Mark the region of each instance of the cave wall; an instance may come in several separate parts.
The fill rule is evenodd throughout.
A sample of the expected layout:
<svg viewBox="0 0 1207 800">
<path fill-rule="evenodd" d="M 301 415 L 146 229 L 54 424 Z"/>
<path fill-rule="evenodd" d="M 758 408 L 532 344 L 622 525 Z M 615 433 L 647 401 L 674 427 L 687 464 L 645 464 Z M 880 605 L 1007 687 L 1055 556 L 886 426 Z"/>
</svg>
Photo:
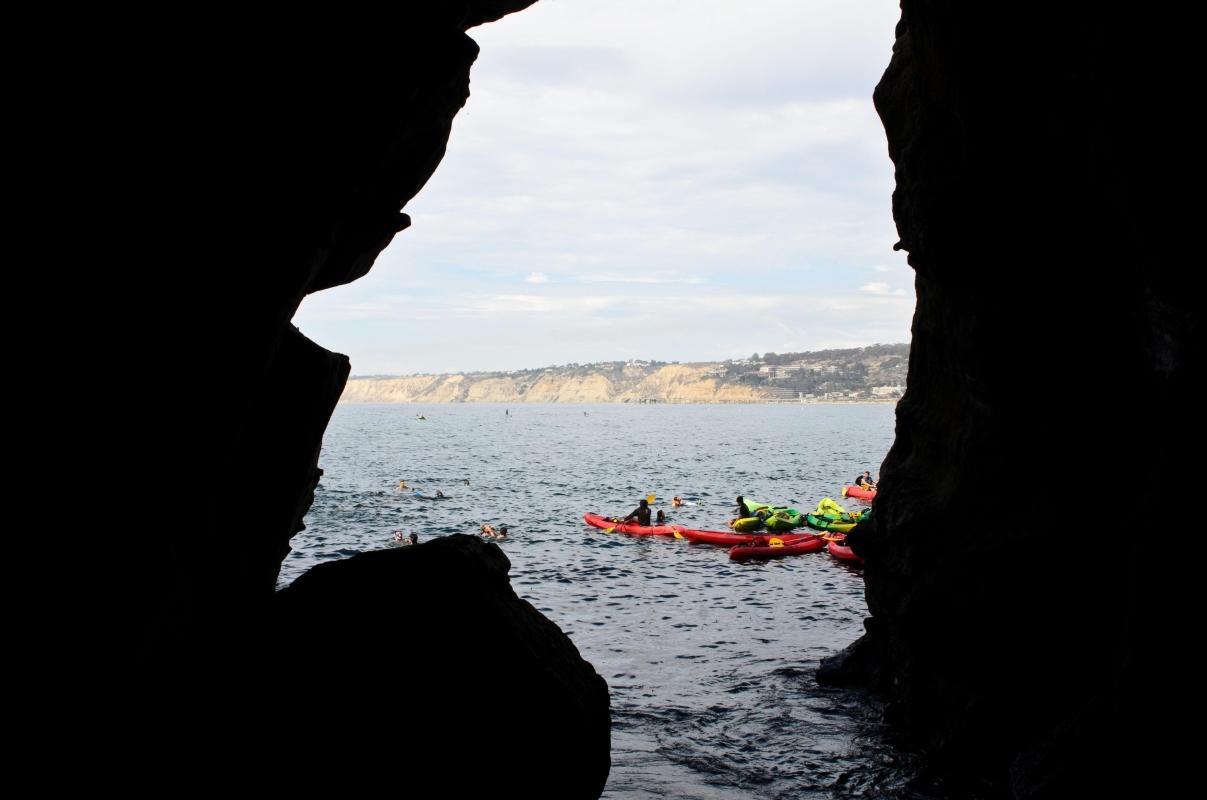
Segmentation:
<svg viewBox="0 0 1207 800">
<path fill-rule="evenodd" d="M 1170 479 L 1190 474 L 1195 422 L 1188 382 L 1201 373 L 1200 316 L 1184 270 L 1192 225 L 1178 189 L 1191 154 L 1176 120 L 1178 78 L 1162 55 L 1172 45 L 1167 26 L 1119 3 L 989 7 L 937 0 L 904 0 L 891 61 L 874 95 L 897 174 L 893 208 L 902 247 L 916 273 L 917 298 L 907 392 L 897 407 L 896 440 L 883 465 L 873 533 L 866 537 L 868 634 L 822 670 L 823 680 L 871 683 L 888 696 L 890 714 L 915 745 L 1017 797 L 1063 797 L 1086 791 L 1112 792 L 1155 779 L 1144 734 L 1160 729 L 1161 702 L 1141 690 L 1157 652 L 1176 653 L 1186 590 L 1185 565 L 1147 559 L 1145 511 L 1168 517 Z M 1162 659 L 1160 672 L 1180 670 L 1177 658 Z"/>
<path fill-rule="evenodd" d="M 275 590 L 279 566 L 312 500 L 323 433 L 349 373 L 349 359 L 309 340 L 290 322 L 305 295 L 358 279 L 410 220 L 403 210 L 443 159 L 454 117 L 466 102 L 477 46 L 465 31 L 531 5 L 534 0 L 402 3 L 353 20 L 343 15 L 263 12 L 164 15 L 144 37 L 97 26 L 75 73 L 89 96 L 72 110 L 79 147 L 107 168 L 102 216 L 104 233 L 92 262 L 67 277 L 105 317 L 102 325 L 80 327 L 89 389 L 88 439 L 73 444 L 105 467 L 90 509 L 118 517 L 114 532 L 97 541 L 88 589 L 64 618 L 72 624 L 67 664 L 88 663 L 83 675 L 62 682 L 91 755 L 122 782 L 163 772 L 180 781 L 237 776 L 249 784 L 294 788 L 389 785 L 408 790 L 462 771 L 504 793 L 597 797 L 609 771 L 607 686 L 557 628 L 509 590 L 503 555 L 464 541 L 419 546 L 404 557 L 355 559 L 281 598 Z M 357 607 L 376 598 L 421 595 L 433 574 L 479 603 L 473 620 L 467 607 L 401 615 L 394 606 Z M 519 741 L 563 755 L 559 764 L 515 763 L 452 746 L 430 747 L 433 727 L 466 740 Z M 512 685 L 473 686 L 465 665 L 505 658 Z M 396 690 L 347 701 L 346 687 L 375 681 L 398 674 Z M 386 720 L 388 737 L 371 745 Z M 448 681 L 424 677 L 442 668 Z M 313 751 L 326 756 L 297 765 Z"/>
</svg>

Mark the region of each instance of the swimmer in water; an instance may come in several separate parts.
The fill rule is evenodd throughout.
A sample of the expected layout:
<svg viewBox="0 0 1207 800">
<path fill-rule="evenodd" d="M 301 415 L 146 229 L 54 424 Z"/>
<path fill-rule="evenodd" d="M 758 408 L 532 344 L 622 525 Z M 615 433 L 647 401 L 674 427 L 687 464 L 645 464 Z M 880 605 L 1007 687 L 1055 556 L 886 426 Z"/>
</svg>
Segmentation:
<svg viewBox="0 0 1207 800">
<path fill-rule="evenodd" d="M 674 496 L 672 500 L 672 507 L 679 507 L 683 505 L 684 501 L 678 496 Z"/>
<path fill-rule="evenodd" d="M 400 480 L 397 487 L 400 490 L 405 490 L 410 488 L 405 480 Z"/>
</svg>

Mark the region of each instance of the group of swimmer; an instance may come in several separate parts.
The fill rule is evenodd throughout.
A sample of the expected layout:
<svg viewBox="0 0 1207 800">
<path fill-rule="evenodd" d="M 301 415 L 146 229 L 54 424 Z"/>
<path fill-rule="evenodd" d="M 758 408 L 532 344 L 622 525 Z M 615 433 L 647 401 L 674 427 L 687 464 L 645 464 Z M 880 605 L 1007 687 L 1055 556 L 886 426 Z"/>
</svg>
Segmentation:
<svg viewBox="0 0 1207 800">
<path fill-rule="evenodd" d="M 402 491 L 407 490 L 411 491 L 413 495 L 422 497 L 422 496 L 418 489 L 414 489 L 408 485 L 407 481 L 405 479 L 399 481 L 396 487 L 398 491 Z M 443 499 L 447 496 L 440 490 L 436 490 L 435 497 Z M 470 486 L 470 480 L 466 478 L 462 481 L 465 486 Z"/>
<path fill-rule="evenodd" d="M 508 539 L 508 527 L 504 525 L 496 526 L 489 523 L 484 523 L 479 526 L 478 533 L 487 538 L 499 540 Z M 412 489 L 404 478 L 397 483 L 397 491 L 411 491 L 413 496 L 422 499 L 447 499 L 448 496 L 444 494 L 442 490 L 437 490 L 432 498 L 426 498 L 416 489 Z M 418 543 L 418 534 L 412 533 L 406 536 L 400 531 L 394 531 L 393 540 L 396 546 L 406 546 Z M 465 477 L 463 484 L 468 487 L 471 481 Z"/>
<path fill-rule="evenodd" d="M 480 525 L 479 532 L 483 537 L 499 540 L 503 540 L 508 538 L 508 527 L 504 525 L 496 527 L 488 523 Z M 419 544 L 418 534 L 414 532 L 405 535 L 400 529 L 393 532 L 393 540 L 394 546 L 409 546 Z"/>
</svg>

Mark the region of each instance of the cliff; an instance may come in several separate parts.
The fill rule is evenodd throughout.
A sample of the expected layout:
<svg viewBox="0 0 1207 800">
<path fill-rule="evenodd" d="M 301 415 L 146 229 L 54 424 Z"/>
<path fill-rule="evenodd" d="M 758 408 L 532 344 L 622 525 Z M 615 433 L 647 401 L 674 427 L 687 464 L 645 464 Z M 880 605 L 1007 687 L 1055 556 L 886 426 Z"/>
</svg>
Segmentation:
<svg viewBox="0 0 1207 800">
<path fill-rule="evenodd" d="M 358 378 L 349 381 L 341 398 L 344 403 L 537 402 L 575 403 L 645 402 L 684 403 L 756 402 L 767 399 L 768 393 L 753 386 L 727 385 L 707 374 L 712 365 L 670 365 L 648 370 L 635 370 L 617 377 L 602 371 L 586 375 L 576 375 L 569 371 L 551 368 L 532 378 L 477 376 L 472 374 L 434 375 L 393 378 Z"/>
<path fill-rule="evenodd" d="M 805 399 L 809 400 L 896 399 L 893 391 L 877 394 L 880 388 L 891 389 L 903 382 L 909 345 L 878 345 L 867 348 L 775 355 L 737 361 L 679 364 L 648 362 L 611 362 L 499 373 L 477 373 L 351 378 L 340 400 L 345 403 L 535 402 L 640 403 L 746 403 Z"/>
</svg>

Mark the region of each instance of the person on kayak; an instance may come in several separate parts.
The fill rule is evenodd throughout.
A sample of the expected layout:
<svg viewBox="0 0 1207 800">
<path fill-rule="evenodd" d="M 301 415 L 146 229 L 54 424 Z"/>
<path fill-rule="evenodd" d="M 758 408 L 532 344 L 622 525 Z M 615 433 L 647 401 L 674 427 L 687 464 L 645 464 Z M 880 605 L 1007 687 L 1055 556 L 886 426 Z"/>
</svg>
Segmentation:
<svg viewBox="0 0 1207 800">
<path fill-rule="evenodd" d="M 655 521 L 655 524 L 661 526 L 666 524 L 666 519 L 664 511 L 660 509 L 657 513 Z"/>
<path fill-rule="evenodd" d="M 869 490 L 876 490 L 876 483 L 871 478 L 870 471 L 866 470 L 863 474 L 859 476 L 855 479 L 854 485 Z"/>
<path fill-rule="evenodd" d="M 737 508 L 736 510 L 737 518 L 745 518 L 755 516 L 754 512 L 747 508 L 743 496 L 737 496 L 736 501 Z"/>
<path fill-rule="evenodd" d="M 626 523 L 635 518 L 638 524 L 645 526 L 650 526 L 651 522 L 651 513 L 647 499 L 642 499 L 638 508 L 621 520 Z"/>
</svg>

